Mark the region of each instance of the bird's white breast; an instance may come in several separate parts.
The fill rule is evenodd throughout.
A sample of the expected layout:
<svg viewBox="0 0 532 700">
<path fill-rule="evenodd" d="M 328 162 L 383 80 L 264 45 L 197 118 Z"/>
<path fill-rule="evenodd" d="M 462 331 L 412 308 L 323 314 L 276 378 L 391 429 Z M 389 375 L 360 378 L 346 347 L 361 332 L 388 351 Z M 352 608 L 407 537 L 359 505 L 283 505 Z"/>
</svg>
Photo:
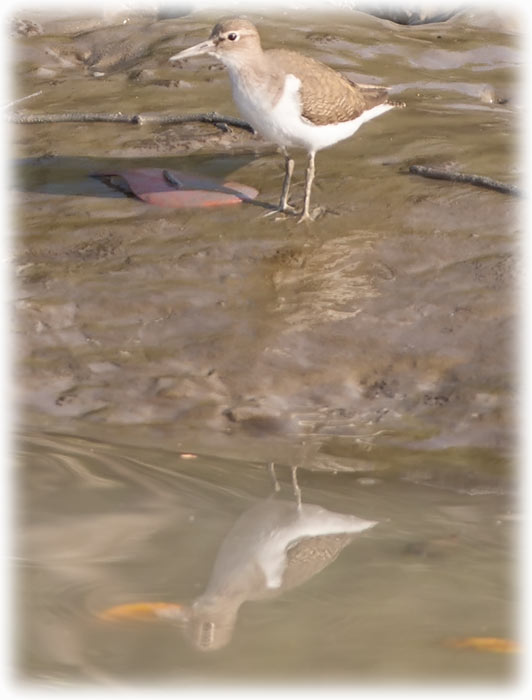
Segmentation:
<svg viewBox="0 0 532 700">
<path fill-rule="evenodd" d="M 390 104 L 381 104 L 365 112 L 354 120 L 324 125 L 315 125 L 302 117 L 300 94 L 301 81 L 293 74 L 287 74 L 281 96 L 275 105 L 272 104 L 272 98 L 265 85 L 244 79 L 240 73 L 228 66 L 232 84 L 234 100 L 242 115 L 264 138 L 285 147 L 296 147 L 315 152 L 353 135 L 362 124 L 392 108 Z"/>
</svg>

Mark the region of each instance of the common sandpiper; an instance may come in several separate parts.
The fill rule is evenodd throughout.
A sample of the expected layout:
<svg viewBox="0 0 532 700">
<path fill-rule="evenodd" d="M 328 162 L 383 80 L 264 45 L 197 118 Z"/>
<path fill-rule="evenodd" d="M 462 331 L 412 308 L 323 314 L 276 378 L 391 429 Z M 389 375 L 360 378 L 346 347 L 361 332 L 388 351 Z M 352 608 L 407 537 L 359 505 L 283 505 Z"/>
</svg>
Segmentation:
<svg viewBox="0 0 532 700">
<path fill-rule="evenodd" d="M 294 209 L 287 201 L 294 165 L 288 149 L 301 148 L 308 151 L 304 203 L 299 222 L 313 219 L 310 209 L 310 196 L 315 173 L 315 153 L 353 135 L 361 125 L 399 105 L 388 100 L 388 88 L 354 83 L 325 64 L 297 52 L 284 49 L 263 50 L 259 34 L 254 24 L 244 18 L 233 18 L 222 21 L 215 25 L 208 39 L 171 57 L 170 62 L 207 54 L 216 57 L 228 69 L 232 87 L 233 98 L 242 115 L 260 135 L 279 146 L 285 158 L 285 174 L 278 211 L 294 213 Z"/>
</svg>

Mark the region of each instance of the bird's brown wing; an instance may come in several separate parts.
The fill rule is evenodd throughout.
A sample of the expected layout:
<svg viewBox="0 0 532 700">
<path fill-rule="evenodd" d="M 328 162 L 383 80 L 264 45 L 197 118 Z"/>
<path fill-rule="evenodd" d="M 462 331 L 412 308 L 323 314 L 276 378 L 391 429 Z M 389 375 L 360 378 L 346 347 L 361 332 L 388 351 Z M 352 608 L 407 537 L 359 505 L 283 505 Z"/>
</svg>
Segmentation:
<svg viewBox="0 0 532 700">
<path fill-rule="evenodd" d="M 388 89 L 379 87 L 356 85 L 339 73 L 322 63 L 304 55 L 282 49 L 272 49 L 266 53 L 277 63 L 283 66 L 284 71 L 291 73 L 301 80 L 300 94 L 302 110 L 302 116 L 316 125 L 324 125 L 335 122 L 349 121 L 359 116 L 368 109 L 386 101 Z"/>
<path fill-rule="evenodd" d="M 385 102 L 389 102 L 388 95 L 389 87 L 361 84 L 356 84 L 351 81 L 349 81 L 354 88 L 363 96 L 367 109 L 374 107 Z"/>
</svg>

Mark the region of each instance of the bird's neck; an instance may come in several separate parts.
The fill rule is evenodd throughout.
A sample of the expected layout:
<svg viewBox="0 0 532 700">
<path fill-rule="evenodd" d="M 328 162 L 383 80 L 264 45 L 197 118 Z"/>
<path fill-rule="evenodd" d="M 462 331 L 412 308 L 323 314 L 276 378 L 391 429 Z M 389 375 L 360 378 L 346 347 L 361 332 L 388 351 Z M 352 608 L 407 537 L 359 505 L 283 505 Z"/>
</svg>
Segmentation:
<svg viewBox="0 0 532 700">
<path fill-rule="evenodd" d="M 269 104 L 275 104 L 279 98 L 283 89 L 285 76 L 279 67 L 271 64 L 267 53 L 261 50 L 257 54 L 255 51 L 248 61 L 224 62 L 227 67 L 232 86 L 235 101 L 242 111 L 243 107 L 242 102 L 250 101 L 260 103 L 264 101 Z"/>
</svg>

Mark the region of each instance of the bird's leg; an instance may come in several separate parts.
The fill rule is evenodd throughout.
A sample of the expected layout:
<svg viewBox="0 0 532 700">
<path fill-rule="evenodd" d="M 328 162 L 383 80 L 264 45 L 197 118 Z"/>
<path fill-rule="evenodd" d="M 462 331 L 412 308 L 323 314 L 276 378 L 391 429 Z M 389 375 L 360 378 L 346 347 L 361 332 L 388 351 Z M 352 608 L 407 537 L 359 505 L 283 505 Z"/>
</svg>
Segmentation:
<svg viewBox="0 0 532 700">
<path fill-rule="evenodd" d="M 294 214 L 296 213 L 296 209 L 288 203 L 288 197 L 289 189 L 294 168 L 294 160 L 289 155 L 286 148 L 282 147 L 281 152 L 285 159 L 285 173 L 280 201 L 278 206 L 264 215 L 265 217 L 280 213 L 289 213 Z"/>
<path fill-rule="evenodd" d="M 311 151 L 309 154 L 308 164 L 306 174 L 305 190 L 304 205 L 302 214 L 298 221 L 298 223 L 309 220 L 314 220 L 310 213 L 310 196 L 315 173 L 315 153 Z"/>
<path fill-rule="evenodd" d="M 298 510 L 301 510 L 302 505 L 301 498 L 301 490 L 298 483 L 297 478 L 297 466 L 291 466 L 291 472 L 293 489 L 295 498 L 296 498 L 296 502 Z"/>
<path fill-rule="evenodd" d="M 275 466 L 274 462 L 270 462 L 269 465 L 269 469 L 270 475 L 272 479 L 275 492 L 279 492 L 280 490 L 280 486 L 276 476 L 275 470 Z"/>
<path fill-rule="evenodd" d="M 280 201 L 278 209 L 280 212 L 293 211 L 295 210 L 288 203 L 288 197 L 289 189 L 294 168 L 294 160 L 289 155 L 285 148 L 282 152 L 285 158 L 285 174 Z"/>
</svg>

